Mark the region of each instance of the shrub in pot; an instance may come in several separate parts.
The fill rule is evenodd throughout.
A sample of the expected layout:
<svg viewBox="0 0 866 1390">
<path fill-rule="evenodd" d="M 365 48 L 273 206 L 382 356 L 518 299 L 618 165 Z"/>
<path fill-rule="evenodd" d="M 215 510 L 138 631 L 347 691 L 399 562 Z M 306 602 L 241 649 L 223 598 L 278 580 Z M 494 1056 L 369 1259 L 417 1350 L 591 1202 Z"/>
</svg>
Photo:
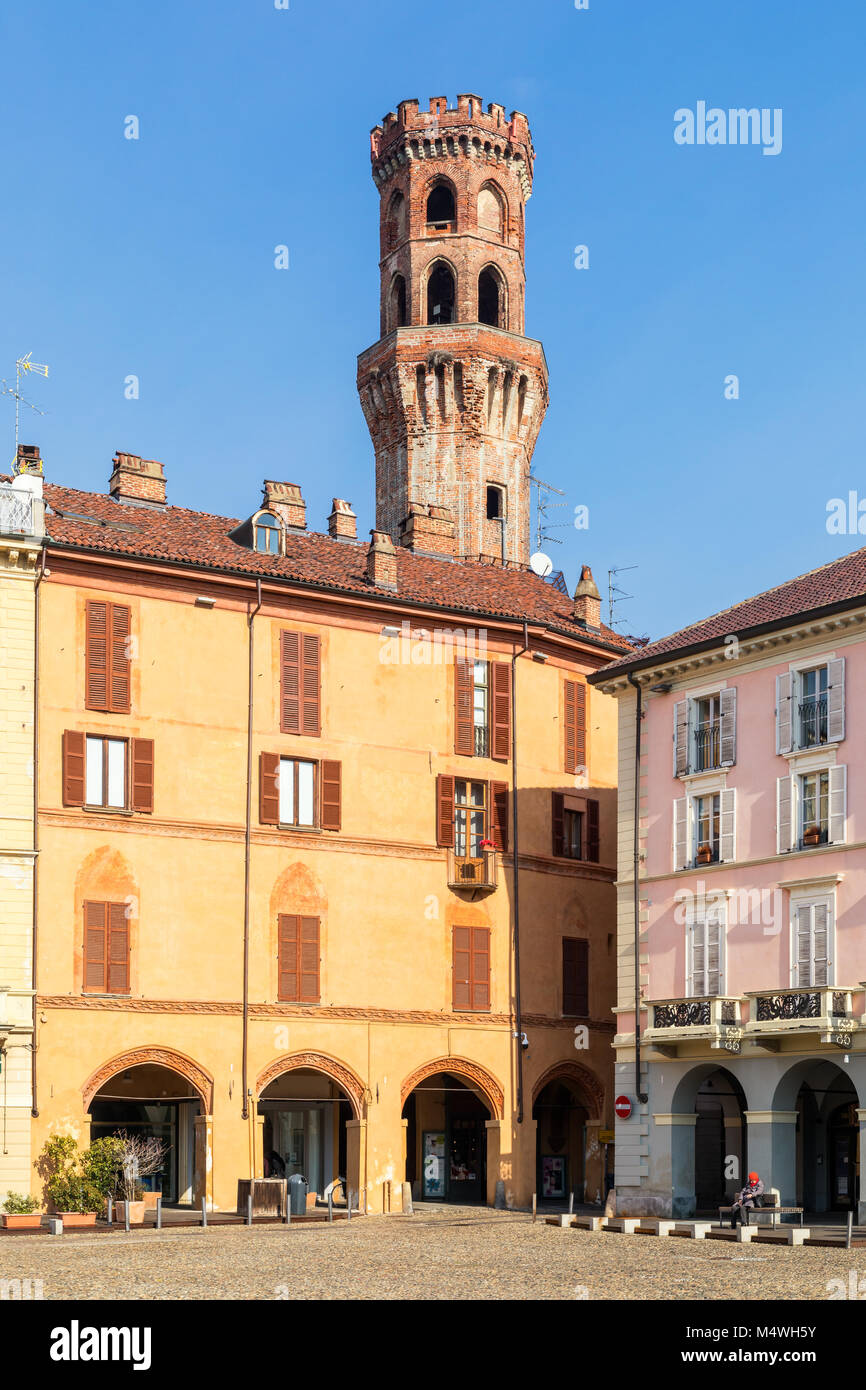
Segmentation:
<svg viewBox="0 0 866 1390">
<path fill-rule="evenodd" d="M 116 1208 L 118 1220 L 125 1222 L 128 1208 L 130 1226 L 143 1224 L 146 1205 L 142 1179 L 161 1172 L 167 1148 L 165 1142 L 152 1136 L 131 1135 L 122 1130 L 116 1137 L 118 1148 L 119 1166 L 117 1170 L 117 1185 L 118 1199 Z"/>
<path fill-rule="evenodd" d="M 2 1225 L 9 1229 L 38 1229 L 41 1224 L 41 1213 L 39 1209 L 39 1201 L 35 1197 L 8 1191 L 2 1214 Z"/>
<path fill-rule="evenodd" d="M 47 1140 L 40 1155 L 39 1168 L 45 1180 L 46 1193 L 67 1227 L 93 1225 L 105 1202 L 105 1192 L 86 1155 L 81 1154 L 77 1141 L 73 1136 L 57 1136 Z"/>
</svg>

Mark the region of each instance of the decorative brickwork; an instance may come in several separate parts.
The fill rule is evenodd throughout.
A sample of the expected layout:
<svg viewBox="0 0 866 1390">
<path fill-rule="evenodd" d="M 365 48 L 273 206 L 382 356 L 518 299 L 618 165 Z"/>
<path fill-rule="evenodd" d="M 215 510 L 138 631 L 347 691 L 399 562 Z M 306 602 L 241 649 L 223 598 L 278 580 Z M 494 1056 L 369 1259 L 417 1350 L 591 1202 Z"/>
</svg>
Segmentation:
<svg viewBox="0 0 866 1390">
<path fill-rule="evenodd" d="M 314 1052 L 300 1052 L 275 1059 L 261 1072 L 256 1082 L 256 1094 L 258 1098 L 270 1083 L 287 1072 L 300 1069 L 308 1069 L 324 1073 L 342 1088 L 350 1102 L 356 1119 L 362 1118 L 365 1098 L 365 1087 L 360 1078 L 346 1065 L 327 1055 Z"/>
<path fill-rule="evenodd" d="M 401 1105 L 404 1105 L 412 1091 L 425 1079 L 439 1073 L 450 1073 L 465 1079 L 470 1085 L 481 1091 L 491 1109 L 492 1119 L 504 1119 L 504 1094 L 502 1086 L 491 1074 L 478 1064 L 459 1056 L 446 1056 L 424 1064 L 404 1080 L 401 1089 Z"/>
<path fill-rule="evenodd" d="M 171 1049 L 157 1046 L 143 1046 L 134 1050 L 123 1053 L 103 1064 L 89 1077 L 82 1088 L 84 1107 L 87 1111 L 98 1090 L 115 1075 L 130 1068 L 143 1065 L 156 1065 L 165 1067 L 184 1077 L 197 1091 L 205 1114 L 211 1114 L 213 1107 L 213 1079 L 201 1066 L 186 1056 Z"/>
<path fill-rule="evenodd" d="M 555 1064 L 542 1074 L 533 1087 L 532 1096 L 533 1106 L 549 1082 L 557 1080 L 572 1081 L 581 1092 L 590 1114 L 595 1119 L 603 1118 L 604 1100 L 604 1088 L 595 1075 L 586 1068 L 577 1063 L 569 1061 Z"/>
</svg>

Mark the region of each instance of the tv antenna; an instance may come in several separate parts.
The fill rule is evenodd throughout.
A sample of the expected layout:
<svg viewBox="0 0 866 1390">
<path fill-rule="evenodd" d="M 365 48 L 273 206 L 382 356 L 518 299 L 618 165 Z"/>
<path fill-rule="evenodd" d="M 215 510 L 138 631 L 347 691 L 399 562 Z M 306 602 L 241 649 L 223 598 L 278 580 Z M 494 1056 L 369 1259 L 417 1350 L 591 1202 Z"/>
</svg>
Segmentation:
<svg viewBox="0 0 866 1390">
<path fill-rule="evenodd" d="M 537 488 L 536 505 L 536 551 L 541 551 L 545 543 L 549 541 L 556 544 L 562 544 L 562 540 L 548 535 L 549 531 L 553 529 L 566 529 L 566 523 L 550 523 L 547 519 L 549 511 L 566 507 L 567 503 L 552 503 L 549 499 L 549 494 L 554 493 L 562 498 L 566 495 L 563 491 L 544 481 L 529 474 L 529 481 Z"/>
<path fill-rule="evenodd" d="M 608 570 L 609 606 L 609 616 L 608 627 L 615 628 L 614 612 L 616 603 L 632 599 L 634 596 L 625 592 L 615 581 L 615 576 L 621 573 L 636 569 L 638 564 L 624 567 L 616 567 Z M 620 622 L 625 620 L 616 620 Z"/>
<path fill-rule="evenodd" d="M 43 416 L 45 412 L 23 397 L 20 390 L 22 376 L 34 373 L 47 378 L 49 373 L 49 368 L 47 364 L 32 363 L 32 351 L 16 360 L 16 376 L 14 388 L 7 383 L 5 378 L 0 385 L 0 394 L 11 396 L 15 401 L 15 455 L 16 461 L 18 454 L 20 418 L 20 408 L 22 404 L 26 406 L 37 414 Z"/>
</svg>

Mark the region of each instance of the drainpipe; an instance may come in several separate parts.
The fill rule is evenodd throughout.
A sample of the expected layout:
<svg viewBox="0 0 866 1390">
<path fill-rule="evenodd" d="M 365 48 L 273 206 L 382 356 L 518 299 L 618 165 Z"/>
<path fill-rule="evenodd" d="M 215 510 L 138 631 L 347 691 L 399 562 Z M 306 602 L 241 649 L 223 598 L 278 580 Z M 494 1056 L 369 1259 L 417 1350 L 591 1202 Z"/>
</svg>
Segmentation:
<svg viewBox="0 0 866 1390">
<path fill-rule="evenodd" d="M 242 1091 L 243 1101 L 242 1118 L 246 1121 L 250 1115 L 247 1084 L 248 1057 L 249 989 L 249 920 L 250 886 L 251 808 L 253 741 L 253 702 L 254 668 L 253 622 L 262 605 L 261 579 L 257 579 L 257 604 L 248 615 L 248 681 L 246 803 L 244 875 L 244 932 L 243 955 L 243 1028 L 242 1051 Z"/>
<path fill-rule="evenodd" d="M 523 1062 L 519 935 L 519 902 L 517 760 L 516 661 L 529 648 L 528 633 L 528 623 L 523 624 L 523 646 L 513 654 L 511 661 L 512 784 L 511 789 L 512 817 L 513 942 L 515 969 L 515 997 L 517 1076 L 517 1124 L 523 1124 Z"/>
<path fill-rule="evenodd" d="M 635 728 L 634 816 L 633 863 L 634 966 L 635 1053 L 635 1092 L 639 1102 L 646 1103 L 648 1097 L 641 1089 L 640 1054 L 640 897 L 639 889 L 640 847 L 639 833 L 640 811 L 641 730 L 642 718 L 642 688 L 629 672 L 626 678 L 636 691 Z"/>
<path fill-rule="evenodd" d="M 36 1119 L 39 1115 L 37 1096 L 37 957 L 38 935 L 37 921 L 38 907 L 38 777 L 39 755 L 39 669 L 40 619 L 39 587 L 44 576 L 47 550 L 44 539 L 34 589 L 34 684 L 33 707 L 33 829 L 32 838 L 34 855 L 32 869 L 32 964 L 32 991 L 31 1086 L 31 1115 Z"/>
</svg>

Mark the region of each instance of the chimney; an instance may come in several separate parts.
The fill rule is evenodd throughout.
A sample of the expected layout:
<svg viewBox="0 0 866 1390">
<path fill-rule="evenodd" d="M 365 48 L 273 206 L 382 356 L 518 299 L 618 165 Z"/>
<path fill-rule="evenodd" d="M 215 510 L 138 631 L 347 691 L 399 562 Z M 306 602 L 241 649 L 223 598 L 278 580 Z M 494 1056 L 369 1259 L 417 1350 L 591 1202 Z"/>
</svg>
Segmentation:
<svg viewBox="0 0 866 1390">
<path fill-rule="evenodd" d="M 580 625 L 596 629 L 600 628 L 601 616 L 601 597 L 597 586 L 593 578 L 591 568 L 587 565 L 583 565 L 581 572 L 581 576 L 574 594 L 573 613 L 574 620 Z"/>
<path fill-rule="evenodd" d="M 42 476 L 43 468 L 39 446 L 18 444 L 15 465 L 13 471 L 16 475 L 29 474 Z"/>
<path fill-rule="evenodd" d="M 395 547 L 389 535 L 385 532 L 372 530 L 370 543 L 367 554 L 367 582 L 378 588 L 397 591 L 397 564 Z"/>
<path fill-rule="evenodd" d="M 433 504 L 429 506 L 423 503 L 410 502 L 408 515 L 402 523 L 400 531 L 400 546 L 414 552 L 453 558 L 456 550 L 456 528 L 450 508 Z"/>
<path fill-rule="evenodd" d="M 264 480 L 264 507 L 280 517 L 286 527 L 302 531 L 306 529 L 305 505 L 299 485 L 280 481 Z"/>
<path fill-rule="evenodd" d="M 328 533 L 333 538 L 352 540 L 357 540 L 357 519 L 349 502 L 334 497 L 332 511 L 328 519 Z"/>
<path fill-rule="evenodd" d="M 109 485 L 109 494 L 119 502 L 136 505 L 164 506 L 166 502 L 166 485 L 163 465 L 159 462 L 124 453 L 117 452 L 113 461 L 113 467 Z"/>
</svg>

